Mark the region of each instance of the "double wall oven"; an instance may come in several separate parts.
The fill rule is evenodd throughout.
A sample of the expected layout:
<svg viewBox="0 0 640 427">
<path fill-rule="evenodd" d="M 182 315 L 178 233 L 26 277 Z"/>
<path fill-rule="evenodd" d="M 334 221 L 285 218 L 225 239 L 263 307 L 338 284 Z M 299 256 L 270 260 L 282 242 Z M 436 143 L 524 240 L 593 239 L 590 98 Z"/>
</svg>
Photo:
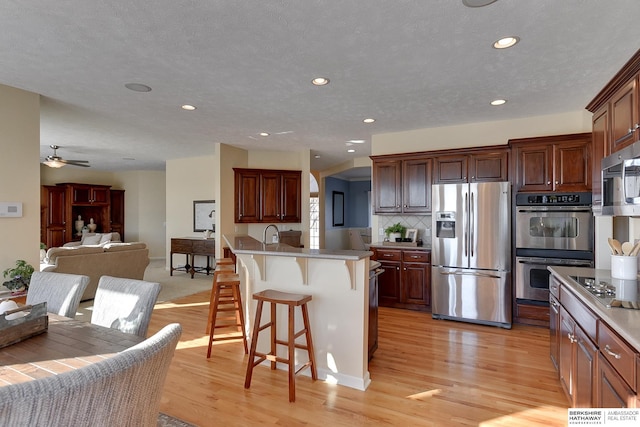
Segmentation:
<svg viewBox="0 0 640 427">
<path fill-rule="evenodd" d="M 548 193 L 542 194 L 522 193 L 516 194 L 515 231 L 516 254 L 515 265 L 515 276 L 516 298 L 519 302 L 538 304 L 548 303 L 549 295 L 549 272 L 546 266 L 565 266 L 594 267 L 594 218 L 592 212 L 592 194 L 582 193 Z"/>
</svg>

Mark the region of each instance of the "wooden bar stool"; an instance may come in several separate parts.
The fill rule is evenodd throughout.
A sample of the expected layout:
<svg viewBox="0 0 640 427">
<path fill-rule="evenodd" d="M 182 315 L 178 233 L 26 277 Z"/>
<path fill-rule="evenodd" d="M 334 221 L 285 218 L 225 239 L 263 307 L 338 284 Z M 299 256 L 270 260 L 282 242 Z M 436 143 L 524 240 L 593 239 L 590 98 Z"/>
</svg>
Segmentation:
<svg viewBox="0 0 640 427">
<path fill-rule="evenodd" d="M 208 334 L 210 333 L 210 329 L 213 317 L 214 300 L 215 292 L 215 288 L 218 275 L 222 273 L 227 274 L 235 274 L 235 265 L 222 264 L 220 265 L 216 265 L 213 276 L 211 292 L 210 297 L 209 311 L 207 324 L 205 333 Z"/>
<path fill-rule="evenodd" d="M 242 339 L 246 355 L 248 350 L 243 310 L 240 288 L 240 279 L 238 274 L 220 271 L 213 274 L 215 275 L 212 293 L 212 301 L 210 305 L 209 338 L 207 357 L 208 359 L 211 354 L 213 340 L 233 340 Z M 225 329 L 227 328 L 240 328 L 239 335 L 235 335 L 220 337 L 213 337 L 217 329 Z M 220 312 L 226 315 L 219 316 Z"/>
<path fill-rule="evenodd" d="M 235 262 L 230 258 L 220 258 L 215 260 L 215 264 L 216 266 L 223 265 L 231 265 L 235 266 Z"/>
<path fill-rule="evenodd" d="M 295 374 L 310 366 L 312 379 L 317 380 L 317 372 L 307 307 L 307 303 L 312 299 L 312 295 L 293 294 L 269 289 L 254 294 L 252 298 L 258 301 L 251 340 L 251 347 L 244 386 L 247 390 L 250 386 L 254 367 L 266 360 L 270 361 L 272 370 L 276 369 L 277 362 L 288 364 L 289 388 L 289 402 L 295 402 Z M 277 339 L 276 308 L 278 304 L 288 305 L 288 335 L 286 341 Z M 267 354 L 256 351 L 259 332 L 271 327 L 270 352 Z M 295 371 L 295 348 L 307 350 L 309 360 Z M 301 306 L 304 328 L 295 333 L 294 321 L 295 307 Z M 264 302 L 270 303 L 270 321 L 261 326 L 262 307 Z M 277 344 L 287 346 L 287 358 L 277 357 Z M 294 340 L 303 335 L 306 339 L 306 345 L 299 344 Z"/>
</svg>

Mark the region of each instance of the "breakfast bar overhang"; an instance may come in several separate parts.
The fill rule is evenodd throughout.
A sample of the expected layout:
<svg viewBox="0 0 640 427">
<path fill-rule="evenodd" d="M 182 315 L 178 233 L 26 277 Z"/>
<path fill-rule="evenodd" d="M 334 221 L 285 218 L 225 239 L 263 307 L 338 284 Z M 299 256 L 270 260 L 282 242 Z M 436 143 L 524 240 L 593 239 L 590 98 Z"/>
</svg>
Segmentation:
<svg viewBox="0 0 640 427">
<path fill-rule="evenodd" d="M 249 236 L 224 235 L 224 239 L 236 257 L 237 269 L 241 279 L 241 287 L 247 334 L 252 332 L 256 305 L 252 298 L 253 294 L 269 288 L 286 292 L 311 295 L 313 299 L 309 304 L 310 325 L 319 379 L 364 391 L 370 383 L 368 367 L 368 349 L 369 259 L 373 252 L 366 251 L 338 250 L 318 250 L 298 248 L 282 244 L 265 244 Z M 286 336 L 286 313 L 281 309 L 278 313 L 278 336 Z M 306 352 L 296 350 L 296 366 L 306 362 Z M 268 352 L 268 342 L 261 339 L 257 347 Z M 297 312 L 295 321 L 297 329 L 302 324 L 301 315 Z M 265 306 L 263 317 L 268 316 L 269 308 Z M 308 370 L 300 373 L 309 376 Z M 287 351 L 283 348 L 277 351 Z"/>
</svg>

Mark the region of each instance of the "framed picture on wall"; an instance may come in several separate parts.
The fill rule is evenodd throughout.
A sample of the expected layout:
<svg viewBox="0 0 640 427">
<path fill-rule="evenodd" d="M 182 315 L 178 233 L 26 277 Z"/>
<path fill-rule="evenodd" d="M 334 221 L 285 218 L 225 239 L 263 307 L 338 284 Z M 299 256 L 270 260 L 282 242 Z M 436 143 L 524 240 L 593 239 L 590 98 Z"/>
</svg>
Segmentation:
<svg viewBox="0 0 640 427">
<path fill-rule="evenodd" d="M 344 226 L 344 192 L 333 191 L 332 195 L 333 207 L 333 220 L 332 222 L 333 226 Z"/>
<path fill-rule="evenodd" d="M 193 232 L 202 232 L 208 230 L 215 232 L 215 227 L 216 213 L 215 200 L 202 200 L 193 202 Z"/>
</svg>

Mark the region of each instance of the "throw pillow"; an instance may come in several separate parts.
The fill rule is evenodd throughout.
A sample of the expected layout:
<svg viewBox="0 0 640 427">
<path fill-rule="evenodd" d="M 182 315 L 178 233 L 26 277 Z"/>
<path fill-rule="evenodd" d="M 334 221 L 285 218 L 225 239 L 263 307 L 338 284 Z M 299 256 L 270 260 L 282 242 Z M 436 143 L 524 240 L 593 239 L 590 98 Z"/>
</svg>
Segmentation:
<svg viewBox="0 0 640 427">
<path fill-rule="evenodd" d="M 112 238 L 112 233 L 105 233 L 104 235 L 103 233 L 100 239 L 99 244 L 104 244 L 110 242 Z"/>
<path fill-rule="evenodd" d="M 96 245 L 100 244 L 101 234 L 97 234 L 93 236 L 83 236 L 82 243 L 82 245 Z"/>
</svg>

